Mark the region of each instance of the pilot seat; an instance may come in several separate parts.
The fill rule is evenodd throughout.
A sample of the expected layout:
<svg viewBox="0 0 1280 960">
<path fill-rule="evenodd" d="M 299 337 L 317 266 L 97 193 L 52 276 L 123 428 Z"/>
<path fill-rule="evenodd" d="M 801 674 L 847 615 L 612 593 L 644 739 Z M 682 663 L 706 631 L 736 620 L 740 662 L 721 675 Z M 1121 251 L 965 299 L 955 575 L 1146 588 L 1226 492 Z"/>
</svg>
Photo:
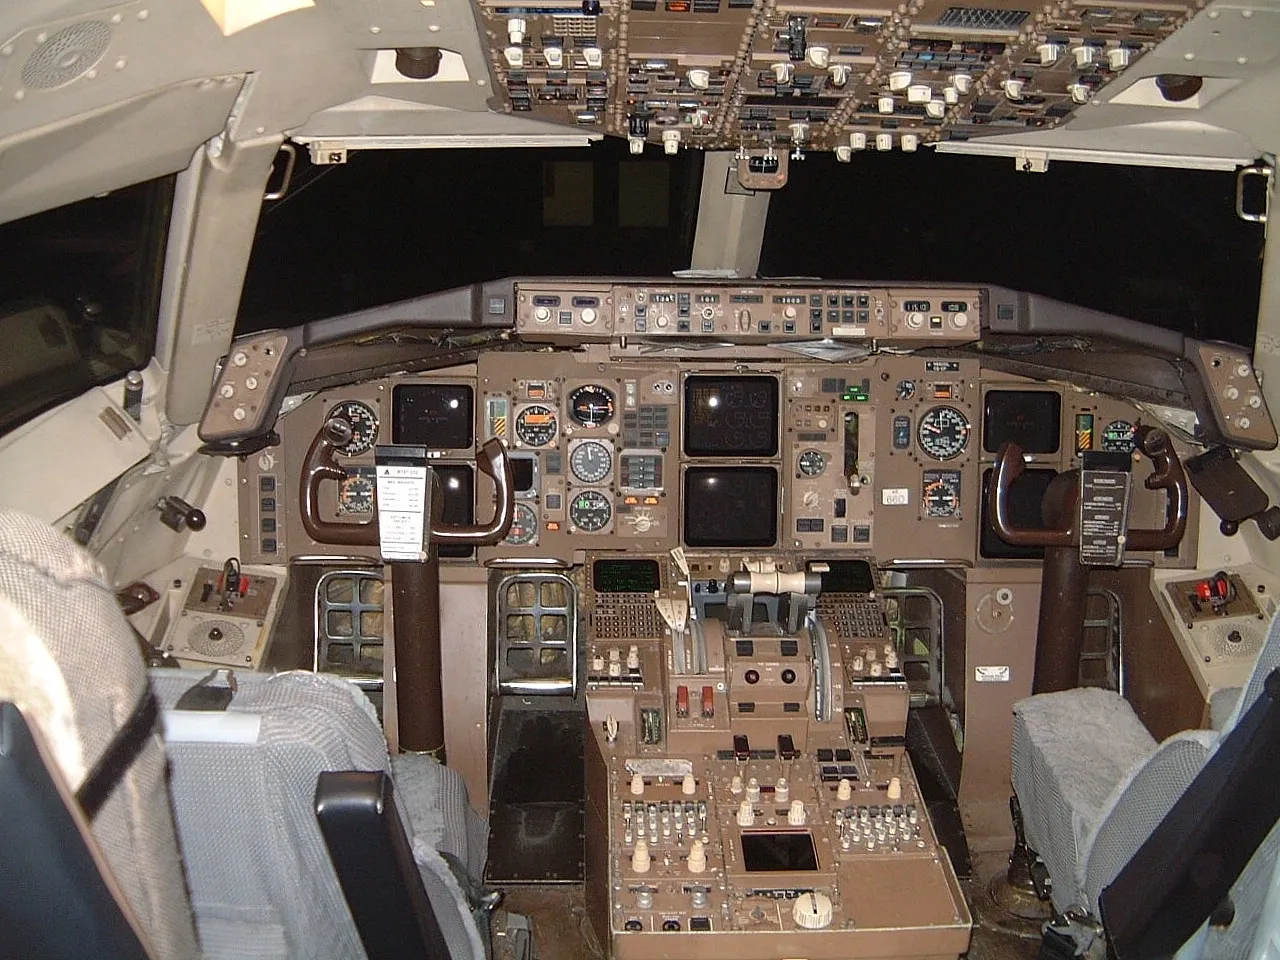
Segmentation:
<svg viewBox="0 0 1280 960">
<path fill-rule="evenodd" d="M 44 763 L 18 768 L 13 751 L 0 751 L 0 839 L 6 852 L 0 874 L 0 954 L 42 957 L 82 956 L 87 941 L 101 949 L 104 928 L 136 934 L 139 949 L 116 956 L 276 958 L 365 958 L 398 956 L 405 941 L 387 937 L 389 888 L 378 879 L 389 864 L 369 862 L 371 849 L 398 856 L 407 905 L 420 908 L 406 925 L 428 930 L 422 955 L 443 960 L 483 960 L 487 912 L 496 903 L 475 881 L 483 872 L 487 826 L 470 807 L 459 775 L 424 755 L 389 756 L 374 710 L 358 689 L 335 677 L 299 672 L 274 675 L 146 669 L 141 649 L 98 564 L 70 540 L 40 521 L 11 510 L 0 513 L 0 693 L 6 745 L 27 729 Z M 389 828 L 369 831 L 370 815 Z M 52 789 L 31 789 L 42 778 Z"/>
</svg>

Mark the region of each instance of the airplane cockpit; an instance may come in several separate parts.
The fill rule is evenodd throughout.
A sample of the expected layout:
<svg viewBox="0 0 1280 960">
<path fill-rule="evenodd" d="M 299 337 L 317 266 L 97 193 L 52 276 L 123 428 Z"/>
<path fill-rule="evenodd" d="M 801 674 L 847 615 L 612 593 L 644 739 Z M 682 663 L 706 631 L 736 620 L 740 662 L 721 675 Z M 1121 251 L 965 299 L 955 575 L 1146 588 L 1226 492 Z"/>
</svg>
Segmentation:
<svg viewBox="0 0 1280 960">
<path fill-rule="evenodd" d="M 965 957 L 1262 958 L 1279 949 L 1280 483 L 1275 309 L 1280 257 L 1265 231 L 1273 183 L 1276 8 L 1263 2 L 851 3 L 844 0 L 418 0 L 183 0 L 160 6 L 35 3 L 0 15 L 0 332 L 0 812 L 0 956 L 169 958 L 428 957 L 444 960 L 826 960 Z"/>
</svg>

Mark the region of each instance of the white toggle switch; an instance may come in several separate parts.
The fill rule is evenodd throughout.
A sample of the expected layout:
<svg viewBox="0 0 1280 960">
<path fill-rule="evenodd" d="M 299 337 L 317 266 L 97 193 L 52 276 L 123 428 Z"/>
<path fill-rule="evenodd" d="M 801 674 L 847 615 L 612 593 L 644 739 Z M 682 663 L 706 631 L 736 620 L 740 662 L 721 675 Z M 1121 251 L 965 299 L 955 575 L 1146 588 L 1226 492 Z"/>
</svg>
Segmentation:
<svg viewBox="0 0 1280 960">
<path fill-rule="evenodd" d="M 873 677 L 879 677 L 883 675 L 883 664 L 878 660 L 871 663 L 870 668 L 870 675 Z"/>
<path fill-rule="evenodd" d="M 630 784 L 630 793 L 635 796 L 639 796 L 643 795 L 645 787 L 643 776 L 638 773 L 633 775 Z"/>
<path fill-rule="evenodd" d="M 736 795 L 743 792 L 743 782 L 741 776 L 735 774 L 730 781 L 730 790 L 731 794 Z"/>
<path fill-rule="evenodd" d="M 958 103 L 960 94 L 958 90 L 955 86 L 949 86 L 943 89 L 943 95 L 944 103 L 948 105 L 954 105 Z"/>
<path fill-rule="evenodd" d="M 863 657 L 859 656 L 854 656 L 852 663 L 852 667 L 854 671 L 860 673 L 864 671 L 865 667 L 865 662 Z"/>
<path fill-rule="evenodd" d="M 526 20 L 519 18 L 512 18 L 507 21 L 507 27 L 509 42 L 512 45 L 520 45 L 524 39 L 527 27 Z"/>
<path fill-rule="evenodd" d="M 1075 82 L 1068 85 L 1067 90 L 1070 95 L 1073 102 L 1077 104 L 1085 104 L 1091 99 L 1091 89 L 1086 85 L 1079 82 Z"/>
<path fill-rule="evenodd" d="M 970 75 L 963 73 L 957 73 L 953 78 L 952 83 L 960 95 L 967 95 L 972 88 L 973 79 Z"/>
<path fill-rule="evenodd" d="M 592 673 L 602 673 L 605 669 L 605 661 L 603 656 L 597 654 L 592 657 L 591 664 Z"/>
<path fill-rule="evenodd" d="M 797 926 L 806 929 L 822 929 L 827 927 L 831 924 L 833 917 L 833 905 L 831 900 L 826 894 L 816 891 L 812 891 L 800 895 L 795 901 L 793 907 L 793 920 Z"/>
<path fill-rule="evenodd" d="M 850 146 L 852 150 L 859 151 L 867 149 L 868 142 L 866 133 L 860 132 L 855 132 L 850 134 Z"/>
<path fill-rule="evenodd" d="M 786 61 L 778 61 L 771 66 L 777 83 L 786 83 L 790 81 L 792 74 L 792 65 Z"/>
<path fill-rule="evenodd" d="M 615 661 L 611 661 L 608 665 L 608 676 L 614 678 L 620 678 L 622 675 L 622 663 Z"/>
<path fill-rule="evenodd" d="M 644 151 L 646 142 L 644 138 L 629 135 L 628 140 L 629 150 L 632 156 L 642 155 Z"/>
<path fill-rule="evenodd" d="M 919 140 L 918 136 L 914 134 L 909 134 L 903 133 L 900 138 L 900 147 L 903 152 L 914 152 L 918 149 Z"/>
<path fill-rule="evenodd" d="M 1109 49 L 1107 53 L 1108 62 L 1111 70 L 1116 71 L 1122 70 L 1130 64 L 1132 55 L 1130 49 L 1126 47 L 1121 46 L 1115 48 Z"/>
<path fill-rule="evenodd" d="M 932 97 L 932 92 L 931 87 L 927 84 L 913 84 L 907 88 L 907 99 L 909 103 L 916 104 L 925 104 L 931 101 Z"/>
<path fill-rule="evenodd" d="M 884 152 L 893 150 L 893 139 L 891 134 L 883 133 L 876 135 L 875 142 L 875 146 L 878 151 Z"/>
<path fill-rule="evenodd" d="M 802 800 L 797 799 L 792 801 L 788 810 L 787 817 L 788 824 L 794 826 L 801 826 L 807 824 L 807 816 L 805 806 Z"/>
<path fill-rule="evenodd" d="M 589 68 L 600 68 L 603 64 L 603 52 L 601 48 L 594 46 L 583 47 L 582 53 L 585 61 Z"/>
<path fill-rule="evenodd" d="M 651 859 L 646 841 L 638 839 L 635 844 L 631 862 L 634 872 L 639 873 L 645 873 L 649 871 L 651 863 Z"/>
<path fill-rule="evenodd" d="M 700 108 L 693 111 L 689 116 L 689 122 L 692 127 L 697 128 L 701 128 L 707 124 L 710 120 L 709 112 L 705 109 Z"/>
<path fill-rule="evenodd" d="M 834 64 L 829 67 L 829 72 L 831 84 L 836 87 L 843 87 L 847 82 L 850 75 L 850 69 L 847 65 L 841 64 Z"/>
<path fill-rule="evenodd" d="M 691 774 L 687 774 L 682 778 L 681 791 L 683 795 L 688 796 L 695 795 L 697 791 L 695 777 Z"/>
<path fill-rule="evenodd" d="M 810 65 L 818 69 L 824 69 L 828 66 L 830 55 L 829 47 L 818 45 L 816 46 L 809 46 L 806 51 L 806 59 Z"/>
<path fill-rule="evenodd" d="M 1058 44 L 1050 43 L 1043 43 L 1036 47 L 1041 65 L 1046 66 L 1051 65 L 1056 62 L 1060 54 L 1060 48 Z"/>
<path fill-rule="evenodd" d="M 838 162 L 843 163 L 851 163 L 852 149 L 849 145 L 840 144 L 835 147 L 835 155 Z"/>
<path fill-rule="evenodd" d="M 936 119 L 944 119 L 947 105 L 943 100 L 934 99 L 925 105 L 926 114 L 929 118 Z M 949 90 L 954 94 L 953 88 L 946 88 Z M 944 96 L 948 92 L 944 90 Z"/>
<path fill-rule="evenodd" d="M 900 92 L 907 89 L 912 84 L 913 74 L 909 71 L 894 71 L 889 74 L 888 79 L 888 85 L 890 90 L 896 92 Z"/>
<path fill-rule="evenodd" d="M 754 825 L 755 821 L 754 809 L 749 801 L 743 800 L 740 804 L 736 816 L 736 821 L 739 827 L 749 827 Z"/>
<path fill-rule="evenodd" d="M 708 89 L 710 80 L 710 72 L 702 68 L 693 68 L 688 71 L 687 77 L 691 87 L 698 90 L 704 90 Z"/>
<path fill-rule="evenodd" d="M 518 46 L 510 46 L 504 49 L 504 56 L 509 67 L 516 69 L 523 67 L 524 63 L 524 51 L 522 47 Z"/>
<path fill-rule="evenodd" d="M 847 778 L 843 778 L 838 782 L 837 793 L 837 799 L 841 801 L 847 801 L 851 799 L 852 795 L 852 786 L 851 781 Z"/>
<path fill-rule="evenodd" d="M 877 102 L 879 114 L 892 114 L 894 111 L 894 97 L 886 95 L 879 97 Z"/>
<path fill-rule="evenodd" d="M 754 804 L 759 802 L 761 793 L 759 782 L 757 778 L 753 777 L 748 780 L 746 791 L 746 800 Z"/>
<path fill-rule="evenodd" d="M 1009 77 L 1003 81 L 1002 88 L 1006 98 L 1012 101 L 1018 101 L 1022 99 L 1025 81 L 1016 77 Z"/>
<path fill-rule="evenodd" d="M 639 669 L 640 663 L 638 645 L 630 645 L 628 651 L 626 661 L 626 665 L 629 671 Z M 595 314 L 593 309 L 591 320 L 587 320 L 584 309 L 584 322 L 589 323 L 594 322 Z"/>
<path fill-rule="evenodd" d="M 786 803 L 789 799 L 789 784 L 785 777 L 781 777 L 776 781 L 775 788 L 775 798 L 778 803 Z"/>
<path fill-rule="evenodd" d="M 559 47 L 543 47 L 543 54 L 548 67 L 552 69 L 562 69 L 564 62 L 563 48 Z"/>
<path fill-rule="evenodd" d="M 890 800 L 900 800 L 902 797 L 902 785 L 901 778 L 896 776 L 890 778 L 887 789 L 887 798 Z"/>
<path fill-rule="evenodd" d="M 707 860 L 705 852 L 705 847 L 701 840 L 695 839 L 691 845 L 687 861 L 687 867 L 690 873 L 700 873 L 705 872 L 707 865 Z"/>
<path fill-rule="evenodd" d="M 678 154 L 682 136 L 680 130 L 672 130 L 668 129 L 663 131 L 662 136 L 664 153 L 673 156 Z"/>
<path fill-rule="evenodd" d="M 808 138 L 810 129 L 808 122 L 799 121 L 788 124 L 792 142 L 798 144 L 805 142 Z"/>
<path fill-rule="evenodd" d="M 1094 62 L 1098 49 L 1090 45 L 1085 44 L 1074 48 L 1072 52 L 1077 66 L 1081 68 L 1088 66 Z"/>
</svg>

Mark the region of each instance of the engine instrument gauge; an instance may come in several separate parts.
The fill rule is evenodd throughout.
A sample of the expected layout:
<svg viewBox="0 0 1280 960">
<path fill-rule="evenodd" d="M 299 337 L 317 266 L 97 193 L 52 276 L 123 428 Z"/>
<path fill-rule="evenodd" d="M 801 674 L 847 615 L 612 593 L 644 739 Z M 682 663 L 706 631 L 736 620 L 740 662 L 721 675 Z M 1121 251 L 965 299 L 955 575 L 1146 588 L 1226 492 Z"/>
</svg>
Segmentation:
<svg viewBox="0 0 1280 960">
<path fill-rule="evenodd" d="M 347 477 L 339 483 L 337 511 L 339 515 L 362 514 L 367 515 L 374 512 L 374 501 L 376 478 L 376 467 L 354 467 L 347 469 Z"/>
<path fill-rule="evenodd" d="M 572 524 L 583 532 L 597 532 L 607 527 L 612 515 L 612 506 L 606 495 L 594 490 L 583 490 L 574 496 L 569 507 L 569 518 Z"/>
<path fill-rule="evenodd" d="M 600 385 L 589 385 L 576 388 L 568 394 L 569 415 L 577 423 L 586 427 L 598 427 L 607 423 L 613 418 L 615 410 L 615 398 L 612 392 Z"/>
<path fill-rule="evenodd" d="M 923 475 L 922 500 L 925 516 L 933 518 L 959 518 L 961 511 L 961 473 L 957 470 L 926 470 Z"/>
<path fill-rule="evenodd" d="M 544 404 L 532 404 L 523 408 L 516 417 L 515 430 L 519 440 L 530 447 L 541 447 L 550 444 L 556 437 L 558 423 L 555 411 Z"/>
<path fill-rule="evenodd" d="M 818 450 L 809 449 L 800 453 L 797 462 L 797 468 L 800 475 L 808 477 L 818 477 L 824 472 L 826 465 L 826 457 Z"/>
<path fill-rule="evenodd" d="M 916 394 L 916 384 L 914 380 L 908 379 L 903 379 L 897 385 L 895 392 L 897 399 L 902 400 L 909 400 Z"/>
<path fill-rule="evenodd" d="M 969 421 L 959 409 L 949 406 L 937 406 L 925 413 L 921 419 L 918 428 L 918 441 L 922 450 L 931 457 L 940 460 L 950 460 L 962 454 L 967 446 L 971 427 Z"/>
<path fill-rule="evenodd" d="M 598 483 L 608 475 L 612 465 L 612 453 L 607 445 L 597 440 L 587 440 L 575 445 L 570 454 L 570 469 L 576 478 L 585 483 Z"/>
<path fill-rule="evenodd" d="M 351 440 L 342 447 L 337 448 L 337 452 L 346 456 L 353 457 L 368 452 L 376 442 L 379 425 L 379 421 L 376 411 L 369 405 L 360 401 L 343 401 L 333 406 L 328 418 L 341 418 L 350 424 L 352 432 Z"/>
<path fill-rule="evenodd" d="M 1107 424 L 1101 435 L 1101 450 L 1112 452 L 1132 453 L 1134 449 L 1136 428 L 1133 423 L 1123 420 L 1116 420 Z"/>
<path fill-rule="evenodd" d="M 530 543 L 536 539 L 539 529 L 537 514 L 531 505 L 517 501 L 514 505 L 514 512 L 512 522 L 505 542 L 512 544 L 521 545 Z"/>
</svg>

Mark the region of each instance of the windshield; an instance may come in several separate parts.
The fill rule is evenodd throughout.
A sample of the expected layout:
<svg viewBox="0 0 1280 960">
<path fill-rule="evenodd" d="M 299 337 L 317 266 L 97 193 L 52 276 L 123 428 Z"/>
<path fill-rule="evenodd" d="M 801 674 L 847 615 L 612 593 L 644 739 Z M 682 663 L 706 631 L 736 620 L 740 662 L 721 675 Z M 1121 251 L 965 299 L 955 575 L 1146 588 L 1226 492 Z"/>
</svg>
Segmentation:
<svg viewBox="0 0 1280 960">
<path fill-rule="evenodd" d="M 0 273 L 0 415 L 0 432 L 5 432 L 50 407 L 147 364 L 153 350 L 165 243 L 175 178 L 167 176 L 0 225 L 0 255 L 6 268 Z"/>
<path fill-rule="evenodd" d="M 1017 172 L 1013 160 L 921 153 L 913 155 L 864 153 L 844 165 L 825 153 L 791 164 L 790 184 L 773 196 L 759 269 L 762 276 L 810 275 L 904 281 L 961 281 L 998 284 L 1171 329 L 1202 339 L 1226 340 L 1253 348 L 1259 300 L 1264 227 L 1239 220 L 1234 213 L 1235 176 L 1231 173 L 1056 162 L 1043 174 Z"/>
<path fill-rule="evenodd" d="M 237 333 L 291 325 L 477 282 L 515 275 L 661 275 L 689 267 L 701 179 L 702 154 L 687 150 L 674 159 L 656 155 L 631 158 L 625 141 L 610 138 L 589 148 L 544 149 L 400 150 L 355 152 L 346 165 L 312 166 L 301 150 L 293 183 L 283 199 L 265 203 L 238 313 Z"/>
</svg>

